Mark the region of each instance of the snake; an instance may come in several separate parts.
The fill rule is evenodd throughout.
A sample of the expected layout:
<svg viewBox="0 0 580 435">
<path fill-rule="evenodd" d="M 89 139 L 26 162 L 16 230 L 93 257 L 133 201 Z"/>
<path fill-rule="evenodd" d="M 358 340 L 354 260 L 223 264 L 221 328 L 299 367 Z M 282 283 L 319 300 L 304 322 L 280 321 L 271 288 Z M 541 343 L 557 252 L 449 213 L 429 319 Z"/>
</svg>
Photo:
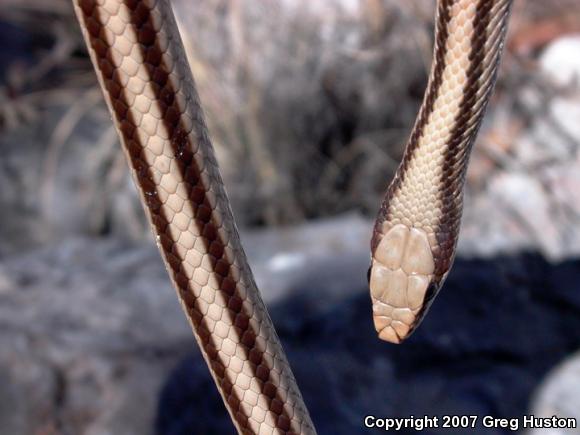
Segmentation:
<svg viewBox="0 0 580 435">
<path fill-rule="evenodd" d="M 251 271 L 237 229 L 207 129 L 199 97 L 169 0 L 72 0 L 91 59 L 159 251 L 198 344 L 235 427 L 239 434 L 316 434 L 316 430 Z M 368 275 L 373 322 L 379 339 L 398 344 L 408 338 L 421 322 L 448 275 L 454 259 L 461 219 L 466 171 L 471 150 L 495 84 L 508 23 L 512 0 L 438 0 L 436 5 L 434 51 L 426 91 L 398 169 L 388 187 L 371 234 L 371 262 Z"/>
</svg>

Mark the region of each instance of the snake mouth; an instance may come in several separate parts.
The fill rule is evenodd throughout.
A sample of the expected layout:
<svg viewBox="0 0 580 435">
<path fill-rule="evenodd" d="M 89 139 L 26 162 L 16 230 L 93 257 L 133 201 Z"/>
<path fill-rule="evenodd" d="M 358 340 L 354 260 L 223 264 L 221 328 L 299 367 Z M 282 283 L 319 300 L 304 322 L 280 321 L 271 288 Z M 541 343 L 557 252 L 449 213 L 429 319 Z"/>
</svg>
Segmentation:
<svg viewBox="0 0 580 435">
<path fill-rule="evenodd" d="M 397 331 L 398 323 L 394 326 L 392 319 L 388 318 L 384 316 L 373 316 L 373 321 L 379 338 L 387 342 L 395 344 L 399 344 L 407 338 L 412 332 L 401 332 Z M 399 334 L 404 334 L 402 336 Z"/>
<path fill-rule="evenodd" d="M 410 314 L 410 310 L 405 308 L 398 312 L 394 310 L 390 316 L 376 313 L 383 310 L 380 301 L 373 305 L 373 321 L 377 334 L 380 339 L 390 343 L 399 344 L 411 336 L 421 320 L 421 317 Z"/>
<path fill-rule="evenodd" d="M 438 280 L 435 279 L 428 284 L 424 299 L 420 307 L 412 310 L 408 307 L 394 308 L 387 305 L 383 302 L 378 300 L 372 299 L 373 305 L 372 309 L 373 313 L 373 322 L 379 338 L 389 343 L 400 344 L 411 336 L 422 322 L 430 308 L 446 277 L 443 278 Z"/>
</svg>

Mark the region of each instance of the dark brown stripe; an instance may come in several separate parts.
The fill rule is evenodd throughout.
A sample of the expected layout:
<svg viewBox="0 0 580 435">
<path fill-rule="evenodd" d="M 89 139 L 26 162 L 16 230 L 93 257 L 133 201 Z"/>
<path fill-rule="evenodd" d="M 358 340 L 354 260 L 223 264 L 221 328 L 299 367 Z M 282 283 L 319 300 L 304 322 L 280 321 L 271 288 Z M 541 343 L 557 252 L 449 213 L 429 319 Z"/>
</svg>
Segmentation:
<svg viewBox="0 0 580 435">
<path fill-rule="evenodd" d="M 132 11 L 131 20 L 137 31 L 139 46 L 150 76 L 160 86 L 153 86 L 161 113 L 167 114 L 161 119 L 169 135 L 169 140 L 183 180 L 193 187 L 189 201 L 194 205 L 196 223 L 203 228 L 205 251 L 210 253 L 211 265 L 227 307 L 223 312 L 229 317 L 228 321 L 240 335 L 240 345 L 244 352 L 244 358 L 250 361 L 254 377 L 259 380 L 262 394 L 269 404 L 269 409 L 281 430 L 291 432 L 291 418 L 284 406 L 285 402 L 279 395 L 277 386 L 270 375 L 272 368 L 263 357 L 263 353 L 255 351 L 257 332 L 252 326 L 249 315 L 245 310 L 230 268 L 234 260 L 227 257 L 225 250 L 226 242 L 220 237 L 219 224 L 215 222 L 210 201 L 207 197 L 200 170 L 194 163 L 193 153 L 195 136 L 189 134 L 179 115 L 185 111 L 174 98 L 177 92 L 169 79 L 170 67 L 163 62 L 164 55 L 155 32 L 150 11 L 143 2 L 136 0 L 124 0 L 125 5 Z M 182 297 L 188 307 L 192 320 L 199 328 L 200 342 L 209 359 L 205 359 L 218 377 L 221 390 L 234 418 L 242 428 L 248 428 L 248 417 L 240 405 L 241 401 L 212 341 L 211 334 L 204 321 L 204 316 L 199 308 L 190 282 L 181 269 L 181 264 L 184 260 L 174 248 L 175 242 L 165 232 L 169 223 L 163 213 L 152 214 L 152 221 L 161 237 L 161 243 Z M 199 141 L 204 141 L 205 150 L 211 150 L 201 115 L 196 121 L 194 131 Z M 153 210 L 163 211 L 158 195 L 146 196 Z M 162 13 L 166 19 L 173 21 L 173 14 L 168 3 L 162 1 L 159 8 L 168 7 Z M 225 201 L 225 193 L 219 184 L 213 187 L 219 203 Z M 148 170 L 140 181 L 144 187 L 153 180 Z M 186 58 L 182 51 L 174 59 L 173 68 L 180 68 L 177 57 Z M 210 153 L 206 159 L 215 165 L 214 155 Z M 174 46 L 182 43 L 177 39 Z M 189 74 L 189 70 L 182 73 Z"/>
<path fill-rule="evenodd" d="M 393 180 L 389 185 L 377 217 L 371 242 L 371 252 L 373 255 L 382 235 L 381 224 L 388 219 L 390 199 L 398 192 L 404 180 L 408 166 L 413 157 L 425 127 L 433 110 L 434 103 L 438 97 L 443 78 L 443 73 L 446 66 L 445 54 L 446 52 L 446 42 L 449 36 L 448 24 L 450 20 L 450 6 L 449 1 L 438 1 L 437 18 L 435 29 L 435 45 L 434 49 L 432 73 L 429 84 L 416 121 L 405 149 L 404 155 Z"/>
</svg>

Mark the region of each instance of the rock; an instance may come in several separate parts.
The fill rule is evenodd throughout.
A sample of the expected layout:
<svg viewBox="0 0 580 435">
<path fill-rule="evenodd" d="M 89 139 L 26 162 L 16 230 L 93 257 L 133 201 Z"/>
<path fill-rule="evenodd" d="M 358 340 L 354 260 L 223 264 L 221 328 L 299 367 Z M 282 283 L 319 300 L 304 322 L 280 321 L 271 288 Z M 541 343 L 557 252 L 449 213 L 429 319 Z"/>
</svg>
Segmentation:
<svg viewBox="0 0 580 435">
<path fill-rule="evenodd" d="M 483 260 L 458 260 L 440 296 L 418 332 L 401 347 L 378 342 L 369 316 L 370 304 L 365 285 L 369 223 L 353 215 L 292 229 L 242 234 L 250 259 L 280 334 L 320 433 L 354 434 L 362 431 L 361 420 L 367 414 L 385 415 L 487 413 L 502 418 L 526 413 L 530 397 L 548 370 L 580 346 L 580 260 L 551 264 L 535 254 Z M 119 240 L 73 239 L 0 262 L 0 425 L 12 435 L 35 433 L 149 434 L 154 426 L 158 434 L 207 433 L 231 433 L 231 425 L 199 353 L 154 245 L 130 244 Z"/>
<path fill-rule="evenodd" d="M 580 353 L 576 353 L 568 358 L 561 364 L 550 372 L 546 379 L 538 389 L 531 407 L 533 414 L 539 417 L 543 417 L 548 418 L 556 415 L 560 417 L 573 418 L 580 423 Z M 542 435 L 549 434 L 553 435 L 564 434 L 570 434 L 569 430 L 560 429 L 542 430 L 537 429 L 528 431 L 529 435 Z"/>
<path fill-rule="evenodd" d="M 488 191 L 491 202 L 500 206 L 505 214 L 511 214 L 511 220 L 517 219 L 528 231 L 520 242 L 527 247 L 538 247 L 551 258 L 557 258 L 561 253 L 560 249 L 559 230 L 553 218 L 552 210 L 552 204 L 540 181 L 530 174 L 511 172 L 497 175 L 489 184 Z M 511 240 L 504 240 L 503 251 L 509 250 Z M 508 232 L 514 237 L 518 234 L 512 230 Z M 530 238 L 532 234 L 536 237 Z"/>
<path fill-rule="evenodd" d="M 14 435 L 70 433 L 82 433 L 91 435 L 148 433 L 152 424 L 157 392 L 166 373 L 177 360 L 196 347 L 190 331 L 157 253 L 151 245 L 130 247 L 118 241 L 77 239 L 4 261 L 0 270 L 0 368 L 2 387 L 0 391 L 0 425 L 3 433 Z"/>
<path fill-rule="evenodd" d="M 580 140 L 580 64 L 576 54 L 580 38 L 576 36 L 560 38 L 551 43 L 540 56 L 537 69 L 528 72 L 531 76 L 524 80 L 513 80 L 508 92 L 501 92 L 501 83 L 496 99 L 490 107 L 476 145 L 468 175 L 463 230 L 459 243 L 460 250 L 468 255 L 487 256 L 530 250 L 538 251 L 552 260 L 557 261 L 580 254 L 580 227 L 576 219 L 579 212 L 577 181 L 580 163 L 577 151 Z"/>
<path fill-rule="evenodd" d="M 199 357 L 194 339 L 154 244 L 130 244 L 124 240 L 80 239 L 68 240 L 7 259 L 0 263 L 0 405 L 0 432 L 12 435 L 75 433 L 94 435 L 150 433 L 153 424 L 158 392 L 170 369 L 189 353 L 194 352 Z M 251 263 L 255 266 L 257 281 L 267 301 L 278 300 L 292 289 L 329 282 L 336 283 L 326 300 L 329 307 L 364 284 L 368 258 L 369 222 L 352 215 L 292 229 L 247 233 L 243 235 Z"/>
<path fill-rule="evenodd" d="M 580 36 L 564 36 L 551 43 L 544 51 L 539 59 L 541 68 L 546 75 L 557 85 L 563 87 L 579 83 L 580 79 L 580 59 L 575 54 L 579 52 L 580 48 Z"/>
<path fill-rule="evenodd" d="M 372 228 L 372 222 L 355 213 L 351 213 L 294 227 L 275 228 L 242 233 L 242 240 L 249 257 L 257 281 L 266 301 L 274 301 L 297 288 L 303 288 L 309 285 L 319 286 L 326 282 L 333 282 L 332 293 L 335 297 L 343 297 L 366 285 L 366 273 L 370 263 L 369 251 Z"/>
<path fill-rule="evenodd" d="M 537 255 L 522 255 L 491 260 L 458 260 L 444 288 L 421 327 L 404 345 L 396 346 L 377 341 L 370 317 L 370 302 L 365 290 L 331 306 L 326 305 L 324 296 L 333 284 L 303 288 L 302 292 L 276 305 L 272 315 L 319 433 L 350 434 L 369 433 L 363 426 L 363 416 L 484 415 L 508 418 L 517 417 L 527 413 L 530 396 L 548 370 L 568 354 L 580 347 L 580 261 L 568 261 L 553 266 Z M 234 433 L 225 411 L 200 358 L 194 355 L 185 360 L 167 380 L 161 395 L 156 433 L 166 435 L 190 434 L 193 427 L 203 433 Z M 510 433 L 509 429 L 493 429 L 485 433 Z M 468 430 L 459 433 L 474 433 Z"/>
</svg>

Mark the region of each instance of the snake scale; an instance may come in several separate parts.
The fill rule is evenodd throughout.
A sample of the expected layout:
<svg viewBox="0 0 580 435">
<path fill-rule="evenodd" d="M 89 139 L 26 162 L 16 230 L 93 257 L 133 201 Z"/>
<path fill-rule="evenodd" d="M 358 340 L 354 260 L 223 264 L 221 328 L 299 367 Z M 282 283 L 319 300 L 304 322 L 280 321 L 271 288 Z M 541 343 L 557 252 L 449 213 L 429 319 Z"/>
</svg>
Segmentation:
<svg viewBox="0 0 580 435">
<path fill-rule="evenodd" d="M 203 355 L 239 434 L 315 434 L 316 432 L 281 345 L 255 283 L 242 246 L 208 134 L 195 86 L 169 0 L 72 0 L 94 66 L 159 249 Z M 512 0 L 437 0 L 434 55 L 427 90 L 397 174 L 389 186 L 375 224 L 371 244 L 372 257 L 369 278 L 374 323 L 380 339 L 400 343 L 417 327 L 444 281 L 453 261 L 461 217 L 463 188 L 469 155 L 493 88 L 505 37 Z"/>
</svg>

